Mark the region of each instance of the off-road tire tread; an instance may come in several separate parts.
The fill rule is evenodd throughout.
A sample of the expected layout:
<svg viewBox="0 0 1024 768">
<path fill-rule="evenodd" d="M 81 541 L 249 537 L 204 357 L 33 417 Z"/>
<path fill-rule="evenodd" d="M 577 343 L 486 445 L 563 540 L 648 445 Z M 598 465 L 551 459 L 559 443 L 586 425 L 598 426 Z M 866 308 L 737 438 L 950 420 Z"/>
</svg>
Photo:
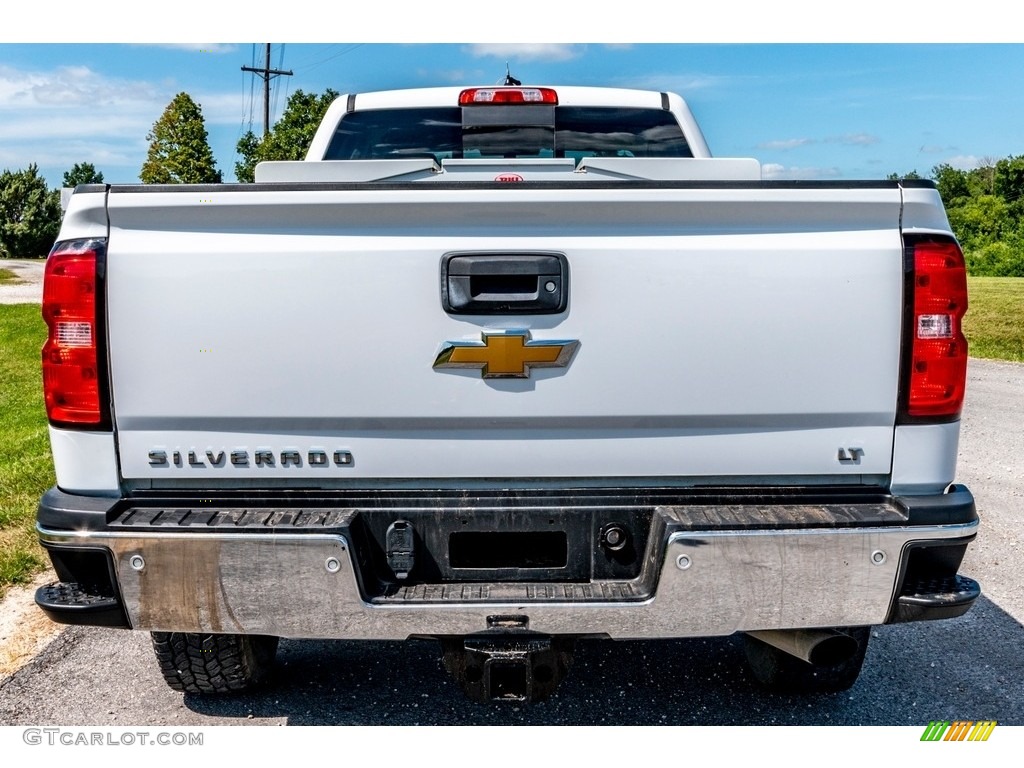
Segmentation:
<svg viewBox="0 0 1024 768">
<path fill-rule="evenodd" d="M 278 644 L 278 637 L 229 634 L 203 634 L 168 632 L 152 632 L 152 642 L 159 668 L 167 684 L 176 691 L 199 694 L 224 694 L 241 692 L 266 682 Z"/>
</svg>

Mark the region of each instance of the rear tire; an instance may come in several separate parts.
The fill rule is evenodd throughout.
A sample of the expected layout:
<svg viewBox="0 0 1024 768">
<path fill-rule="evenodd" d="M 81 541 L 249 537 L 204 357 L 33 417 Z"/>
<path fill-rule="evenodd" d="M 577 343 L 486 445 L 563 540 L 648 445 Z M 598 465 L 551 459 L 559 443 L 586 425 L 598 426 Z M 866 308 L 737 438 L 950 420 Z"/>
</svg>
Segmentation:
<svg viewBox="0 0 1024 768">
<path fill-rule="evenodd" d="M 186 693 L 209 694 L 237 693 L 259 685 L 267 680 L 276 653 L 278 637 L 229 634 L 207 634 L 152 632 L 152 641 L 159 668 L 166 682 L 172 689 Z"/>
<path fill-rule="evenodd" d="M 811 664 L 749 635 L 744 635 L 746 656 L 749 668 L 760 684 L 773 692 L 798 694 L 831 693 L 847 690 L 856 682 L 863 664 L 870 636 L 871 627 L 849 627 L 836 629 L 857 641 L 857 651 L 849 658 L 834 665 Z"/>
</svg>

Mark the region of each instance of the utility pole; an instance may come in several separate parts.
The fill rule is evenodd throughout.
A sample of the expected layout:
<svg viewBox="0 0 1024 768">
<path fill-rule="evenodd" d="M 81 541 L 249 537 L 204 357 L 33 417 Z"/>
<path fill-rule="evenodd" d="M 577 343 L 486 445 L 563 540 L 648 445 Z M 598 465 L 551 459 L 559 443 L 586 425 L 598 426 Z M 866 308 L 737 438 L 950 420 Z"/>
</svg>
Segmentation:
<svg viewBox="0 0 1024 768">
<path fill-rule="evenodd" d="M 267 42 L 266 47 L 265 62 L 263 68 L 258 68 L 242 66 L 240 70 L 254 73 L 260 76 L 264 82 L 264 125 L 263 136 L 266 137 L 269 132 L 270 81 L 273 76 L 283 75 L 292 77 L 293 73 L 291 70 L 286 70 L 270 69 L 271 44 Z"/>
</svg>

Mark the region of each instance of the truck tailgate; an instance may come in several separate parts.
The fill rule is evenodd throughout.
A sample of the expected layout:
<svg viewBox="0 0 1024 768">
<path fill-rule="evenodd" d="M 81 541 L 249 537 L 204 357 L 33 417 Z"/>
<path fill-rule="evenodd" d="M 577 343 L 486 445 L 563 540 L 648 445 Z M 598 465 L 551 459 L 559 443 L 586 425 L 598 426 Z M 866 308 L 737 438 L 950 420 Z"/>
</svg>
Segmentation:
<svg viewBox="0 0 1024 768">
<path fill-rule="evenodd" d="M 785 475 L 806 482 L 868 482 L 890 473 L 899 373 L 903 278 L 899 188 L 880 184 L 521 184 L 506 185 L 263 185 L 247 187 L 114 187 L 109 196 L 107 304 L 114 416 L 122 478 L 156 486 L 183 480 L 227 486 L 330 485 L 419 478 L 659 478 L 698 482 L 748 482 Z M 567 310 L 544 315 L 451 315 L 441 307 L 440 264 L 449 253 L 563 254 L 569 266 Z M 533 368 L 528 378 L 483 378 L 478 368 L 433 368 L 446 343 L 482 343 L 484 332 L 528 331 L 531 341 L 578 341 L 567 367 Z"/>
</svg>

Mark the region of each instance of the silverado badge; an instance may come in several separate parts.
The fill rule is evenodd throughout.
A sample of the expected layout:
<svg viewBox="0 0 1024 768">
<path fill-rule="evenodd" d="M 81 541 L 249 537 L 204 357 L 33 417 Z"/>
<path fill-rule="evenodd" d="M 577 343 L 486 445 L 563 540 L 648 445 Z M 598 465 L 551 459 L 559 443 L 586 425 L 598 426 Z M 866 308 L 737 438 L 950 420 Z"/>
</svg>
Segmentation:
<svg viewBox="0 0 1024 768">
<path fill-rule="evenodd" d="M 505 332 L 482 332 L 482 342 L 445 342 L 433 365 L 434 369 L 455 368 L 481 368 L 483 378 L 529 378 L 532 368 L 551 367 L 567 367 L 579 346 L 579 341 L 532 341 L 528 331 L 509 331 Z"/>
</svg>

